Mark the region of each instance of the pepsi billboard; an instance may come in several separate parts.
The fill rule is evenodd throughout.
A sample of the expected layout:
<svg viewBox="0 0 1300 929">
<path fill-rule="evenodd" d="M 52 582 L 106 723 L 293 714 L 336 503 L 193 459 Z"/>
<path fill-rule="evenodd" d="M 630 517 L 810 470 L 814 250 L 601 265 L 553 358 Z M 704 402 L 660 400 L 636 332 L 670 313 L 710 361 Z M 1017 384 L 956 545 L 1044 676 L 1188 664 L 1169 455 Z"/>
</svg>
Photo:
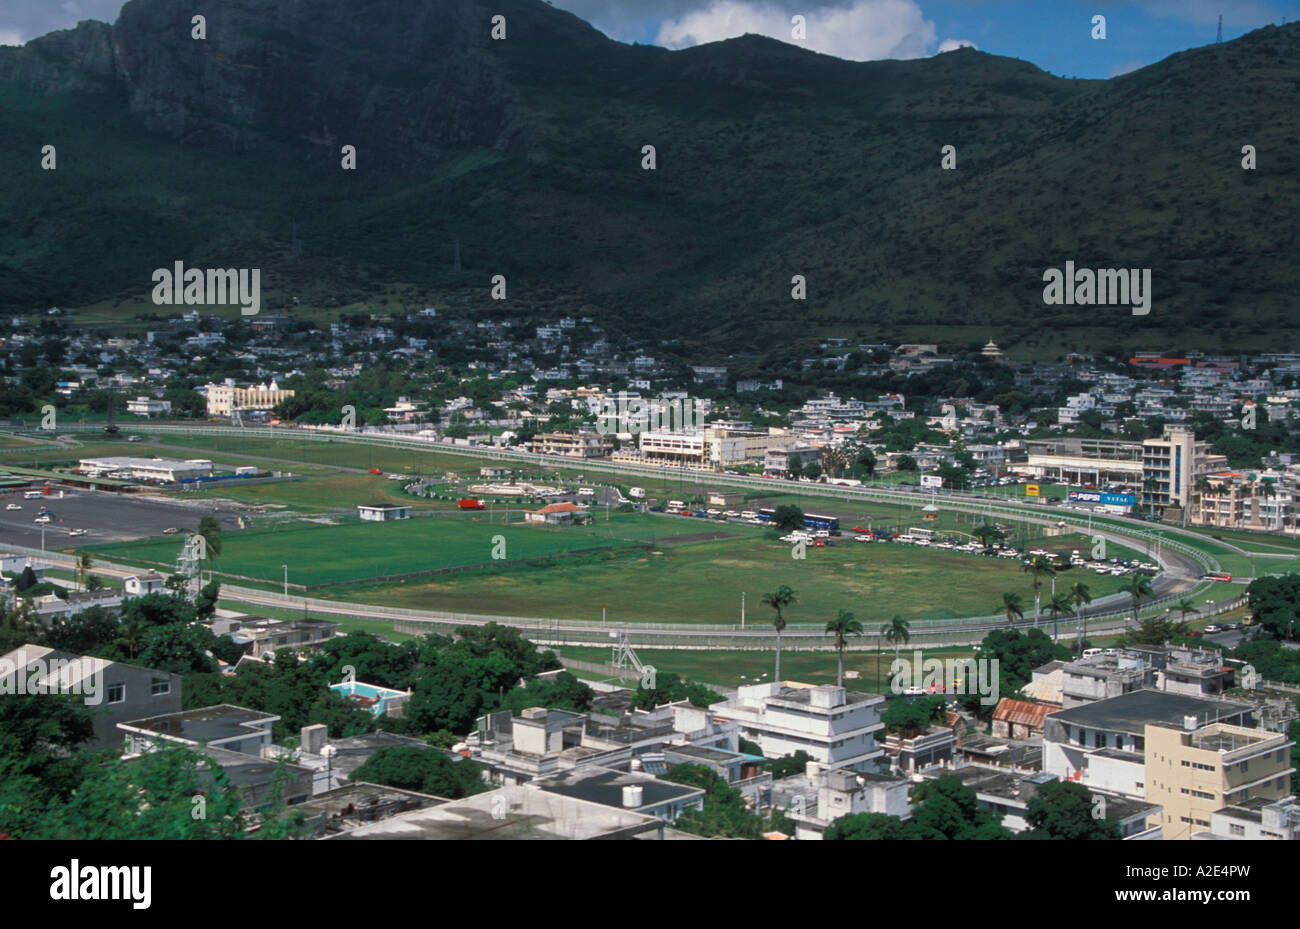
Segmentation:
<svg viewBox="0 0 1300 929">
<path fill-rule="evenodd" d="M 1135 496 L 1131 494 L 1122 494 L 1101 492 L 1079 491 L 1069 491 L 1068 498 L 1072 502 L 1093 503 L 1111 506 L 1130 507 L 1135 506 Z"/>
</svg>

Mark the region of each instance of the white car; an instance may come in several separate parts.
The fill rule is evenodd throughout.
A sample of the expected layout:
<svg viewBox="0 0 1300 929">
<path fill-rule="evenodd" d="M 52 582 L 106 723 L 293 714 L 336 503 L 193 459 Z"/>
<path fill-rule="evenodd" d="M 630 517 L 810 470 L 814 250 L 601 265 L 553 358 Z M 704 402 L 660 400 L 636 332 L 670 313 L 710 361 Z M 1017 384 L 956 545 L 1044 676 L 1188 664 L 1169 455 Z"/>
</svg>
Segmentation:
<svg viewBox="0 0 1300 929">
<path fill-rule="evenodd" d="M 36 516 L 33 522 L 43 524 L 47 524 L 51 522 L 51 519 L 48 515 Z"/>
<path fill-rule="evenodd" d="M 87 534 L 87 530 L 83 528 L 76 529 L 70 530 L 69 535 L 72 536 L 83 536 Z"/>
<path fill-rule="evenodd" d="M 22 510 L 22 505 L 11 503 L 6 506 L 6 510 L 11 511 Z"/>
</svg>

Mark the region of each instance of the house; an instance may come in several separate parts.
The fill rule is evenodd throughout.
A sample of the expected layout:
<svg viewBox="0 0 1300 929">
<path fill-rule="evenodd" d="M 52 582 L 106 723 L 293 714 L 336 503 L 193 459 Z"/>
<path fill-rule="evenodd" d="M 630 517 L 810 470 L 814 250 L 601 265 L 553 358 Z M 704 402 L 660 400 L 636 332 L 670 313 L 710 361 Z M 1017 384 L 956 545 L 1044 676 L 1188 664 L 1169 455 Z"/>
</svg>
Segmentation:
<svg viewBox="0 0 1300 929">
<path fill-rule="evenodd" d="M 1061 707 L 1046 703 L 1038 703 L 1006 697 L 1001 699 L 994 711 L 992 719 L 992 734 L 997 737 L 1011 739 L 1027 739 L 1039 737 L 1043 734 L 1045 714 L 1057 711 Z"/>
<path fill-rule="evenodd" d="M 796 823 L 796 839 L 820 840 L 831 823 L 842 816 L 864 813 L 884 814 L 906 819 L 911 815 L 909 795 L 911 780 L 900 776 L 874 773 L 857 773 L 847 770 L 819 770 L 809 777 L 810 785 L 815 791 L 815 804 L 802 795 L 795 797 L 786 815 Z"/>
<path fill-rule="evenodd" d="M 144 596 L 151 593 L 160 592 L 165 589 L 165 579 L 156 572 L 149 572 L 144 574 L 124 577 L 124 590 L 127 595 L 133 597 Z"/>
<path fill-rule="evenodd" d="M 92 710 L 94 735 L 87 748 L 99 748 L 120 744 L 123 737 L 117 726 L 122 722 L 140 718 L 141 714 L 153 715 L 178 712 L 181 707 L 182 679 L 180 675 L 129 664 L 54 650 L 43 646 L 26 644 L 0 657 L 0 694 L 59 692 L 83 696 L 85 705 Z"/>
<path fill-rule="evenodd" d="M 411 699 L 412 692 L 398 690 L 381 686 L 354 681 L 346 681 L 338 684 L 330 685 L 330 690 L 351 700 L 374 715 L 381 716 L 402 717 L 405 704 Z"/>
<path fill-rule="evenodd" d="M 406 519 L 410 519 L 411 507 L 407 505 L 357 505 L 359 518 L 363 521 L 388 521 Z"/>
<path fill-rule="evenodd" d="M 209 626 L 214 635 L 226 636 L 236 643 L 245 646 L 245 658 L 260 660 L 274 655 L 277 649 L 287 648 L 298 651 L 315 649 L 335 636 L 340 624 L 336 622 L 306 617 L 293 620 L 282 620 L 246 616 L 233 618 L 220 617 L 213 619 Z"/>
<path fill-rule="evenodd" d="M 525 511 L 525 522 L 555 525 L 575 524 L 585 522 L 589 517 L 589 509 L 570 502 L 562 502 L 547 505 L 537 510 Z"/>
<path fill-rule="evenodd" d="M 138 754 L 152 750 L 162 743 L 172 743 L 197 748 L 202 745 L 260 757 L 264 749 L 271 746 L 272 724 L 280 720 L 279 716 L 229 704 L 222 704 L 190 710 L 170 712 L 118 723 L 117 728 L 126 735 L 128 754 Z"/>
</svg>

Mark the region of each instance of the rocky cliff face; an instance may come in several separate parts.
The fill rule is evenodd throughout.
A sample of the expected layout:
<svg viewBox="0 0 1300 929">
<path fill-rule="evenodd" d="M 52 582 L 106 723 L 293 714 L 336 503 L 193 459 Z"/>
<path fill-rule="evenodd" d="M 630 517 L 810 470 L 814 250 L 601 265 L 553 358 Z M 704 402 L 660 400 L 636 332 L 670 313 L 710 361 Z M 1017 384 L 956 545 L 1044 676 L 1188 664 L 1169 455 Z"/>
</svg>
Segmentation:
<svg viewBox="0 0 1300 929">
<path fill-rule="evenodd" d="M 546 45 L 562 56 L 567 41 L 613 44 L 573 17 L 534 2 L 461 0 L 376 0 L 341 3 L 328 0 L 225 0 L 198 8 L 189 0 L 130 0 L 113 26 L 89 21 L 0 54 L 0 77 L 47 89 L 108 89 L 126 93 L 131 110 L 151 129 L 187 144 L 245 153 L 279 147 L 296 159 L 337 161 L 341 145 L 352 143 L 371 164 L 407 171 L 435 162 L 457 147 L 526 152 L 534 138 L 519 108 L 520 91 L 511 77 L 511 56 Z M 506 16 L 507 40 L 491 40 L 492 16 L 499 12 Z M 195 11 L 206 16 L 206 39 L 192 38 Z"/>
</svg>

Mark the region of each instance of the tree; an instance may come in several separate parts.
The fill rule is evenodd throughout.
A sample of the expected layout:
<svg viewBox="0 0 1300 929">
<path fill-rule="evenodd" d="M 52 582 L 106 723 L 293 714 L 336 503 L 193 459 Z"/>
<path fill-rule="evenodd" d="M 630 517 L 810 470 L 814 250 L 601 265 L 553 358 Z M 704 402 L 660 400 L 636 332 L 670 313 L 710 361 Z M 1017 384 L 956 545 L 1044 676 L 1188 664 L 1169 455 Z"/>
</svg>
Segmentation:
<svg viewBox="0 0 1300 929">
<path fill-rule="evenodd" d="M 776 528 L 789 531 L 804 528 L 804 514 L 801 508 L 795 505 L 785 504 L 775 508 L 771 521 Z"/>
<path fill-rule="evenodd" d="M 994 526 L 987 524 L 982 524 L 972 530 L 971 535 L 977 539 L 986 550 L 991 549 L 992 543 L 1004 541 L 1006 537 L 1006 533 Z"/>
<path fill-rule="evenodd" d="M 1052 577 L 1056 572 L 1052 564 L 1045 556 L 1039 555 L 1031 557 L 1028 562 L 1022 565 L 1022 570 L 1030 574 L 1035 597 L 1034 606 L 1035 611 L 1034 616 L 1035 627 L 1037 626 L 1040 613 L 1040 589 L 1044 578 Z"/>
<path fill-rule="evenodd" d="M 490 789 L 484 779 L 481 765 L 467 759 L 454 761 L 438 749 L 400 746 L 386 746 L 380 748 L 348 777 L 351 782 L 367 782 L 411 790 L 449 799 L 461 799 Z"/>
<path fill-rule="evenodd" d="M 86 577 L 94 563 L 93 554 L 83 551 L 78 554 L 77 560 L 78 576 L 79 583 L 84 586 Z"/>
<path fill-rule="evenodd" d="M 1004 592 L 1002 596 L 1002 603 L 998 610 L 1007 616 L 1009 626 L 1013 625 L 1017 619 L 1023 619 L 1023 608 L 1021 594 L 1014 592 Z"/>
<path fill-rule="evenodd" d="M 198 619 L 209 619 L 214 615 L 219 598 L 220 588 L 219 582 L 214 579 L 200 589 L 195 601 L 195 614 Z"/>
<path fill-rule="evenodd" d="M 1133 621 L 1137 624 L 1139 606 L 1142 600 L 1154 597 L 1154 592 L 1150 578 L 1141 574 L 1134 574 L 1129 577 L 1128 582 L 1121 587 L 1121 592 L 1126 593 L 1131 597 Z"/>
<path fill-rule="evenodd" d="M 185 624 L 174 624 L 154 627 L 145 632 L 138 659 L 142 665 L 152 669 L 184 675 L 195 673 L 206 673 L 215 670 L 215 663 L 208 653 L 214 637 L 210 630 L 201 626 Z"/>
<path fill-rule="evenodd" d="M 1082 625 L 1076 646 L 1076 651 L 1081 654 L 1084 647 L 1083 643 L 1086 637 L 1086 615 L 1081 612 L 1083 606 L 1090 603 L 1092 599 L 1088 586 L 1082 582 L 1075 582 L 1069 589 L 1068 594 L 1077 619 Z"/>
<path fill-rule="evenodd" d="M 143 647 L 147 634 L 151 627 L 138 617 L 131 617 L 122 621 L 118 627 L 115 643 L 125 651 L 128 658 L 134 660 L 139 651 Z"/>
<path fill-rule="evenodd" d="M 794 591 L 788 585 L 780 585 L 776 591 L 765 594 L 762 599 L 762 603 L 773 608 L 776 614 L 773 624 L 777 634 L 775 673 L 775 681 L 779 684 L 781 678 L 780 671 L 781 635 L 786 625 L 783 615 L 783 609 L 797 601 Z"/>
<path fill-rule="evenodd" d="M 1058 618 L 1061 613 L 1068 613 L 1071 609 L 1071 600 L 1068 593 L 1060 593 L 1052 596 L 1048 605 L 1048 610 L 1053 622 L 1053 641 L 1058 641 L 1059 637 Z"/>
<path fill-rule="evenodd" d="M 807 764 L 812 758 L 807 752 L 801 749 L 795 752 L 794 754 L 768 760 L 766 766 L 772 775 L 774 780 L 779 780 L 794 776 L 802 775 L 806 770 Z"/>
<path fill-rule="evenodd" d="M 836 647 L 838 655 L 837 676 L 837 686 L 843 686 L 843 673 L 844 653 L 846 646 L 846 636 L 851 635 L 860 635 L 864 632 L 862 622 L 856 620 L 853 613 L 840 608 L 836 618 L 828 623 L 825 630 L 829 634 L 834 634 Z"/>
<path fill-rule="evenodd" d="M 1095 799 L 1087 788 L 1078 783 L 1054 781 L 1038 786 L 1027 805 L 1026 820 L 1032 828 L 1022 837 L 1073 840 L 1117 840 L 1121 837 L 1116 821 L 1094 814 L 1104 809 L 1105 798 L 1100 796 Z"/>
<path fill-rule="evenodd" d="M 918 838 L 912 835 L 907 823 L 895 816 L 879 813 L 860 813 L 842 816 L 834 820 L 823 834 L 823 841 L 859 840 L 872 841 L 886 840 L 891 841 Z"/>
<path fill-rule="evenodd" d="M 209 514 L 202 517 L 199 522 L 196 532 L 204 541 L 204 549 L 209 565 L 209 571 L 211 571 L 216 558 L 222 553 L 221 525 L 217 518 Z"/>
<path fill-rule="evenodd" d="M 910 641 L 910 622 L 903 619 L 899 615 L 895 615 L 891 620 L 883 624 L 880 629 L 880 636 L 895 647 L 895 662 L 897 662 L 900 647 Z"/>
</svg>

